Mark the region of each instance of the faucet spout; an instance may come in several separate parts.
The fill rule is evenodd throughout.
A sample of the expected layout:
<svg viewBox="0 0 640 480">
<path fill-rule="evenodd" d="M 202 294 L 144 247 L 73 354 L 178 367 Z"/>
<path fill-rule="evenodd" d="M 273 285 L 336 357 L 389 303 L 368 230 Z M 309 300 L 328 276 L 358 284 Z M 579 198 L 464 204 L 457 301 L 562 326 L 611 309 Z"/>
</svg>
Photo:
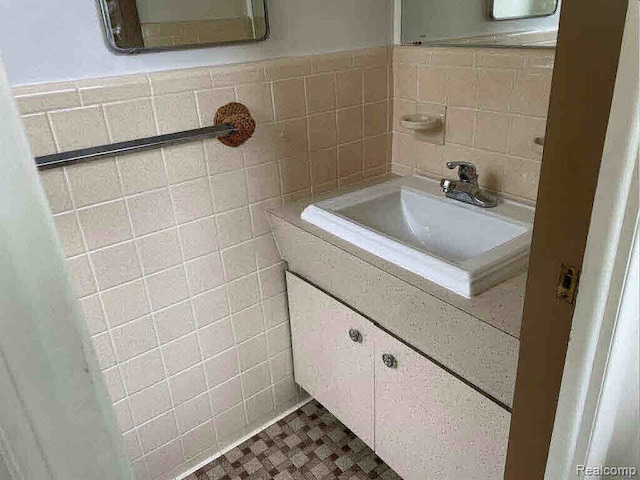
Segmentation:
<svg viewBox="0 0 640 480">
<path fill-rule="evenodd" d="M 470 204 L 484 208 L 489 208 L 497 206 L 497 198 L 489 193 L 482 190 L 478 185 L 478 175 L 475 166 L 469 162 L 447 162 L 447 168 L 452 169 L 459 167 L 458 175 L 460 180 L 441 179 L 440 186 L 447 197 Z"/>
</svg>

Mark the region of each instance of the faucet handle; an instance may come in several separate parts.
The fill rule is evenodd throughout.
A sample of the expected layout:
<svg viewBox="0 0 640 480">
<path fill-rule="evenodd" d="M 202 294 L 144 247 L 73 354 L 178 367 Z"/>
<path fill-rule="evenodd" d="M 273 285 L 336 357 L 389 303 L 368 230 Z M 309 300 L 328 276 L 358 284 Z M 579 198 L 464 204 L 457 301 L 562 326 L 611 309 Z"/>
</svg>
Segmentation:
<svg viewBox="0 0 640 480">
<path fill-rule="evenodd" d="M 477 183 L 478 174 L 476 168 L 474 164 L 470 162 L 456 161 L 452 162 L 447 162 L 446 165 L 449 169 L 454 169 L 459 166 L 458 175 L 462 182 L 473 183 Z"/>
</svg>

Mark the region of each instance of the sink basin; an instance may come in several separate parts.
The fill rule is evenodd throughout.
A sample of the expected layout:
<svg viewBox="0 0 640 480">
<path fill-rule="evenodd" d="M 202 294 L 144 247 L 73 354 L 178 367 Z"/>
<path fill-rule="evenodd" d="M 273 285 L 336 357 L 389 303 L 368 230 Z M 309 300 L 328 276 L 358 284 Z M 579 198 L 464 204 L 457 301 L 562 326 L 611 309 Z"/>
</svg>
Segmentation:
<svg viewBox="0 0 640 480">
<path fill-rule="evenodd" d="M 530 247 L 534 208 L 501 199 L 496 208 L 484 209 L 447 198 L 440 190 L 438 182 L 421 176 L 400 178 L 310 205 L 303 211 L 301 218 L 340 238 L 392 263 L 465 297 L 470 298 L 526 269 Z"/>
</svg>

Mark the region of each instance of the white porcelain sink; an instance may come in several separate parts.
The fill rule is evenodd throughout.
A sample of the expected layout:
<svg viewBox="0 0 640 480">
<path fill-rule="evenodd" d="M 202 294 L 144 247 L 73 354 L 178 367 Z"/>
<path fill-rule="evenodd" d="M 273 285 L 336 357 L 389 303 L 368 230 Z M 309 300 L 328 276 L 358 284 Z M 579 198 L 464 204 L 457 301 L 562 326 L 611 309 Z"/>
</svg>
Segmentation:
<svg viewBox="0 0 640 480">
<path fill-rule="evenodd" d="M 463 296 L 470 298 L 526 269 L 530 247 L 534 208 L 501 199 L 496 208 L 484 209 L 447 198 L 440 190 L 438 182 L 418 176 L 400 178 L 310 205 L 303 211 L 301 218 L 369 252 Z"/>
</svg>

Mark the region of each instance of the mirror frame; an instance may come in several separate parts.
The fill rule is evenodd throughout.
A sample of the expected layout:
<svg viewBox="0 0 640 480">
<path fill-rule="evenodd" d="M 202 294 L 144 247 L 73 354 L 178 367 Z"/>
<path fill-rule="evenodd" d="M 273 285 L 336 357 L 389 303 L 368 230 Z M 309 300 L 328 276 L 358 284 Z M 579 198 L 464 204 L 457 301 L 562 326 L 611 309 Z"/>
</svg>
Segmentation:
<svg viewBox="0 0 640 480">
<path fill-rule="evenodd" d="M 100 15 L 102 27 L 108 48 L 114 53 L 119 54 L 131 55 L 145 53 L 154 53 L 171 51 L 186 50 L 246 44 L 255 43 L 267 40 L 270 34 L 270 27 L 267 3 L 267 0 L 262 0 L 264 8 L 265 30 L 264 36 L 254 39 L 220 42 L 181 45 L 161 47 L 121 47 L 117 45 L 112 29 L 113 29 L 108 9 L 107 0 L 97 0 L 100 11 Z"/>
<path fill-rule="evenodd" d="M 489 18 L 494 21 L 504 21 L 524 19 L 534 18 L 538 18 L 555 15 L 557 13 L 560 2 L 560 0 L 555 0 L 555 7 L 553 12 L 534 15 L 526 15 L 522 16 L 506 17 L 496 18 L 494 15 L 494 7 L 497 0 L 488 0 L 489 8 Z"/>
</svg>

